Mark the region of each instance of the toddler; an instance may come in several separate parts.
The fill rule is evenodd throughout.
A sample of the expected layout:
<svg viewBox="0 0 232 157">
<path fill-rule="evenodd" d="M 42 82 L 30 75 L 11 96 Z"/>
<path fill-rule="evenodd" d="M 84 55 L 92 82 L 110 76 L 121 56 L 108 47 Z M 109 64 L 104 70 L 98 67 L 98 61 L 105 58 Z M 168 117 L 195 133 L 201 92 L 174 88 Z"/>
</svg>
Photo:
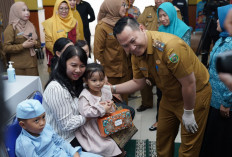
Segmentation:
<svg viewBox="0 0 232 157">
<path fill-rule="evenodd" d="M 105 81 L 105 74 L 103 68 L 100 64 L 95 63 L 87 64 L 86 70 L 84 74 L 84 82 L 86 87 L 81 93 L 79 97 L 79 111 L 81 115 L 89 119 L 85 124 L 78 129 L 76 133 L 76 137 L 84 149 L 87 151 L 102 155 L 103 156 L 116 156 L 122 154 L 122 152 L 118 146 L 115 142 L 111 137 L 101 137 L 97 122 L 97 118 L 105 115 L 106 114 L 114 111 L 112 97 L 111 89 L 110 86 L 104 85 Z"/>
</svg>

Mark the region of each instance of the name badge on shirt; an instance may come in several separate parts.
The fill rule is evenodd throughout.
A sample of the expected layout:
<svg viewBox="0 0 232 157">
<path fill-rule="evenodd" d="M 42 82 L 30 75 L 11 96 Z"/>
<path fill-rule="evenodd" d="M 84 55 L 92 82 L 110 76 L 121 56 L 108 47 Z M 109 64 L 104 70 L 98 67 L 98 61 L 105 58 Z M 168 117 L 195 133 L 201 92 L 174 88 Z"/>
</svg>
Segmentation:
<svg viewBox="0 0 232 157">
<path fill-rule="evenodd" d="M 57 33 L 63 32 L 65 30 L 58 30 Z"/>
<path fill-rule="evenodd" d="M 165 44 L 159 41 L 155 40 L 153 40 L 153 47 L 157 48 L 158 50 L 163 52 L 164 50 L 164 48 Z"/>
<path fill-rule="evenodd" d="M 140 69 L 139 67 L 140 71 L 146 71 L 148 69 L 144 67 L 140 67 Z"/>
<path fill-rule="evenodd" d="M 24 34 L 24 32 L 20 32 L 16 35 L 19 36 Z"/>
<path fill-rule="evenodd" d="M 152 18 L 151 12 L 147 17 L 148 18 Z"/>
<path fill-rule="evenodd" d="M 177 2 L 177 5 L 184 5 L 184 3 L 182 2 Z"/>
<path fill-rule="evenodd" d="M 112 36 L 114 34 L 112 33 L 108 33 L 108 35 Z"/>
</svg>

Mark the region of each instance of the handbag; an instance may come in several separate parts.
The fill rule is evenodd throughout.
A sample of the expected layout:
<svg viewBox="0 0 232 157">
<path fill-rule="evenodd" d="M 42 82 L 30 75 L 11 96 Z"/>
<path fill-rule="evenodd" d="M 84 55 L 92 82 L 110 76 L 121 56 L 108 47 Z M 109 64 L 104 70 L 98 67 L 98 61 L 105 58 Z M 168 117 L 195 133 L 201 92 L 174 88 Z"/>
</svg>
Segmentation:
<svg viewBox="0 0 232 157">
<path fill-rule="evenodd" d="M 106 137 L 107 136 L 115 133 L 119 131 L 130 127 L 134 125 L 132 121 L 131 114 L 129 110 L 127 109 L 122 109 L 109 114 L 106 116 L 100 118 L 99 117 L 97 121 L 100 133 L 102 137 Z"/>
</svg>

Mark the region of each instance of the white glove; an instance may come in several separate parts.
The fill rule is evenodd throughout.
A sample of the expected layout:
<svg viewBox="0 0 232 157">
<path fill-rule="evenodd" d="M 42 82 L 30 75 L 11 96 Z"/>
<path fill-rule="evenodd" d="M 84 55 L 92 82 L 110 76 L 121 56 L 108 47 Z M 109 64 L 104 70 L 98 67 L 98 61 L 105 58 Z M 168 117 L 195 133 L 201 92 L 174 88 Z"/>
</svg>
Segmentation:
<svg viewBox="0 0 232 157">
<path fill-rule="evenodd" d="M 185 110 L 184 108 L 184 113 L 182 117 L 183 124 L 188 132 L 194 133 L 197 132 L 198 126 L 195 120 L 194 112 L 193 114 L 194 109 L 190 110 Z"/>
</svg>

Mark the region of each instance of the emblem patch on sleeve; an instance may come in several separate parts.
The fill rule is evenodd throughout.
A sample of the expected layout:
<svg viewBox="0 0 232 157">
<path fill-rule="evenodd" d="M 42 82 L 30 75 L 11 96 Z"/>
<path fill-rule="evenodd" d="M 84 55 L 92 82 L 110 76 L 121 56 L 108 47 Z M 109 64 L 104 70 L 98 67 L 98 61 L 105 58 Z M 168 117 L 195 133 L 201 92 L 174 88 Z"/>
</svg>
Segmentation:
<svg viewBox="0 0 232 157">
<path fill-rule="evenodd" d="M 179 57 L 174 53 L 173 53 L 169 56 L 169 60 L 173 63 L 177 63 L 179 59 Z"/>
</svg>

